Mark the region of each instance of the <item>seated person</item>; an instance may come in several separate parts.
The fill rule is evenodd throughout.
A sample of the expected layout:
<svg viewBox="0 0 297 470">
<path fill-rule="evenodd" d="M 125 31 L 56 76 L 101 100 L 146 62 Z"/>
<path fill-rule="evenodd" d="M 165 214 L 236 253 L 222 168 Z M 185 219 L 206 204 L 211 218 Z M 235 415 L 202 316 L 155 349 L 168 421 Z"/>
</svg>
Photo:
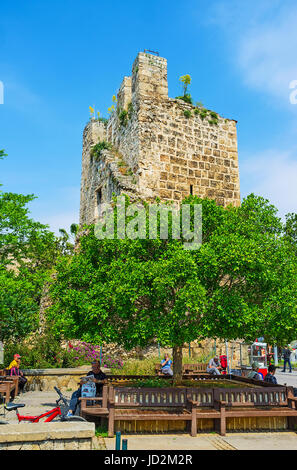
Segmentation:
<svg viewBox="0 0 297 470">
<path fill-rule="evenodd" d="M 8 368 L 8 375 L 13 376 L 18 376 L 18 380 L 19 390 L 23 392 L 24 387 L 27 382 L 27 378 L 25 377 L 23 373 L 20 369 L 21 356 L 18 354 L 14 354 L 14 358 L 13 360 L 10 364 Z M 14 397 L 14 391 L 12 394 L 13 394 Z"/>
<path fill-rule="evenodd" d="M 103 386 L 107 381 L 107 376 L 101 370 L 100 361 L 92 361 L 92 371 L 88 372 L 87 376 L 94 376 L 94 379 L 90 379 L 96 384 L 96 396 L 102 396 L 102 392 Z M 82 383 L 81 381 L 79 389 L 74 392 L 71 397 L 69 408 L 67 415 L 69 417 L 75 414 L 77 407 L 79 403 L 79 399 L 81 396 L 81 389 Z"/>
<path fill-rule="evenodd" d="M 171 367 L 172 363 L 172 360 L 170 360 L 169 356 L 167 353 L 164 355 L 164 359 L 161 362 L 161 370 L 164 375 L 166 375 L 173 376 L 173 372 Z"/>
<path fill-rule="evenodd" d="M 216 356 L 210 360 L 207 367 L 206 372 L 211 374 L 214 375 L 221 375 L 220 370 L 221 372 L 222 367 L 221 366 L 220 361 L 218 356 Z"/>
<path fill-rule="evenodd" d="M 263 380 L 262 374 L 259 373 L 259 366 L 257 362 L 253 362 L 252 366 L 252 370 L 249 373 L 247 377 L 248 378 L 258 380 Z"/>
<path fill-rule="evenodd" d="M 277 380 L 274 375 L 275 375 L 276 369 L 276 367 L 275 366 L 271 364 L 268 368 L 268 372 L 266 376 L 265 377 L 264 381 L 273 384 L 277 384 Z"/>
</svg>

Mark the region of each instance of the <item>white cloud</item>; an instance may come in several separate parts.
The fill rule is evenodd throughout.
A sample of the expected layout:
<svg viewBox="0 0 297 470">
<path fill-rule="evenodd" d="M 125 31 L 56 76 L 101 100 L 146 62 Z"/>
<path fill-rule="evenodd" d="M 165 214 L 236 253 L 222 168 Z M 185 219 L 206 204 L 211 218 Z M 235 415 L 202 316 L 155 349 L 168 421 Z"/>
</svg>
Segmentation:
<svg viewBox="0 0 297 470">
<path fill-rule="evenodd" d="M 232 46 L 232 56 L 235 64 L 240 70 L 244 83 L 259 90 L 281 99 L 289 106 L 289 85 L 291 81 L 297 79 L 297 63 L 296 59 L 297 43 L 296 27 L 297 23 L 297 5 L 294 1 L 281 2 L 277 0 L 269 0 L 242 2 L 242 0 L 229 0 L 231 1 L 216 2 L 212 12 L 212 22 L 223 29 Z"/>
<path fill-rule="evenodd" d="M 59 235 L 59 229 L 65 229 L 69 234 L 71 224 L 79 222 L 78 217 L 79 219 L 78 211 L 73 210 L 68 212 L 62 212 L 51 215 L 49 214 L 45 214 L 37 219 L 39 222 L 44 224 L 49 225 L 51 231 L 58 235 Z"/>
<path fill-rule="evenodd" d="M 250 85 L 262 90 L 264 90 L 278 97 L 285 97 L 289 98 L 289 83 L 293 80 L 297 79 L 297 65 L 296 61 L 297 41 L 296 27 L 297 21 L 297 8 L 290 15 L 280 19 L 280 23 L 261 26 L 259 25 L 246 32 L 245 36 L 239 41 L 238 56 L 238 61 L 243 73 L 245 81 Z"/>
<path fill-rule="evenodd" d="M 296 157 L 297 153 L 297 148 L 293 151 L 287 151 L 270 150 L 251 156 L 246 156 L 240 166 L 241 174 L 244 174 L 244 183 L 241 189 L 243 197 L 252 192 L 258 195 L 265 197 L 279 209 L 279 215 L 283 217 L 290 212 L 297 212 L 297 161 Z"/>
</svg>

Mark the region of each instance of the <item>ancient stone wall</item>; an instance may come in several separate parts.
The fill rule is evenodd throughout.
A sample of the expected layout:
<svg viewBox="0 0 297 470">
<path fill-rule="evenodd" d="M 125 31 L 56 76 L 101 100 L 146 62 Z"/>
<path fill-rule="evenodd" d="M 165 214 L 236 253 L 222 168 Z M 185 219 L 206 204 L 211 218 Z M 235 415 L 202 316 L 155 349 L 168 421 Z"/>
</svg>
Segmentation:
<svg viewBox="0 0 297 470">
<path fill-rule="evenodd" d="M 132 76 L 124 78 L 118 94 L 117 108 L 112 114 L 106 126 L 102 123 L 95 120 L 91 121 L 84 130 L 83 145 L 80 224 L 91 224 L 99 214 L 100 203 L 110 201 L 112 194 L 129 193 L 147 201 L 154 201 L 157 196 L 162 200 L 179 201 L 190 194 L 214 199 L 221 205 L 240 204 L 239 174 L 238 163 L 236 121 L 217 116 L 212 119 L 209 111 L 206 117 L 201 115 L 196 107 L 179 99 L 168 98 L 167 67 L 166 59 L 146 53 L 139 53 L 132 67 Z M 92 160 L 90 149 L 100 140 L 105 140 L 112 144 L 112 150 L 101 153 L 97 161 Z M 121 175 L 125 177 L 125 182 L 121 181 Z"/>
</svg>

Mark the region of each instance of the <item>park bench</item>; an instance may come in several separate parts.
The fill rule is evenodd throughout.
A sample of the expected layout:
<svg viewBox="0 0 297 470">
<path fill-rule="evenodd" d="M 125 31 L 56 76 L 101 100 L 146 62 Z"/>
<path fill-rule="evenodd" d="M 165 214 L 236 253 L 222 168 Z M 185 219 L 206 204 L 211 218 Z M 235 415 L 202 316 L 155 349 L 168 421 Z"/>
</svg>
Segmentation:
<svg viewBox="0 0 297 470">
<path fill-rule="evenodd" d="M 183 367 L 183 374 L 188 375 L 193 375 L 206 372 L 207 366 L 207 364 L 205 363 L 198 363 L 194 364 L 184 364 Z"/>
<path fill-rule="evenodd" d="M 10 396 L 12 391 L 13 392 L 14 390 L 14 395 L 15 397 L 18 393 L 18 377 L 16 376 L 9 376 L 1 375 L 0 378 L 0 394 L 5 397 L 5 403 L 8 403 L 10 400 Z"/>
<path fill-rule="evenodd" d="M 227 418 L 242 418 L 246 417 L 250 418 L 267 417 L 289 417 L 289 428 L 295 428 L 297 423 L 297 411 L 296 406 L 297 398 L 294 397 L 292 387 L 273 386 L 256 389 L 237 389 L 233 391 L 219 388 L 214 389 L 214 406 L 220 413 L 220 422 L 219 432 L 223 437 L 226 432 L 226 422 Z"/>
<path fill-rule="evenodd" d="M 86 417 L 90 416 L 97 417 L 108 417 L 108 434 L 111 438 L 114 434 L 115 421 L 137 421 L 180 420 L 191 422 L 191 435 L 196 435 L 196 413 L 197 415 L 196 403 L 188 397 L 186 388 L 168 388 L 164 389 L 154 388 L 145 388 L 125 387 L 107 385 L 103 387 L 103 393 L 102 397 L 91 398 L 81 398 L 81 416 Z M 214 411 L 208 414 L 216 414 L 219 416 L 218 412 Z M 101 407 L 97 405 L 100 403 Z"/>
<path fill-rule="evenodd" d="M 201 363 L 197 363 L 195 364 L 183 364 L 183 375 L 191 376 L 196 374 L 205 373 L 207 368 L 207 364 Z M 155 374 L 159 376 L 165 376 L 162 372 L 160 363 L 156 364 L 155 365 Z"/>
<path fill-rule="evenodd" d="M 226 419 L 231 418 L 284 417 L 288 418 L 288 428 L 295 428 L 297 424 L 297 409 L 292 387 L 278 385 L 272 386 L 270 384 L 244 378 L 240 378 L 239 382 L 248 383 L 249 387 L 226 388 L 216 387 L 191 387 L 145 388 L 124 386 L 120 384 L 114 385 L 108 384 L 103 387 L 103 397 L 81 398 L 81 415 L 87 419 L 104 418 L 108 419 L 108 436 L 113 436 L 116 421 L 145 421 L 180 420 L 187 421 L 190 426 L 191 436 L 196 436 L 198 420 L 210 419 L 214 420 L 214 428 L 223 436 L 226 432 Z M 237 377 L 229 377 L 238 381 Z M 200 377 L 201 381 L 208 380 Z"/>
</svg>

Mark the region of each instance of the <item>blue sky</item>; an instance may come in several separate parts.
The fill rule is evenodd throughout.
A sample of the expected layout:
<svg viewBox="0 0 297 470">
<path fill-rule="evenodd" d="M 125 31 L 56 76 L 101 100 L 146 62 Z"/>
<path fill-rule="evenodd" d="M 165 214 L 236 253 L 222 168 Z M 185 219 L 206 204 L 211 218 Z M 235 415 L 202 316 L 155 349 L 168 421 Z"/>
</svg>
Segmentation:
<svg viewBox="0 0 297 470">
<path fill-rule="evenodd" d="M 137 53 L 146 49 L 156 50 L 168 60 L 169 96 L 174 97 L 181 92 L 179 77 L 185 74 L 192 75 L 191 94 L 195 100 L 227 117 L 238 120 L 239 159 L 242 197 L 253 192 L 268 198 L 280 209 L 280 215 L 297 210 L 297 105 L 290 103 L 290 82 L 297 79 L 297 6 L 294 0 L 219 0 L 208 2 L 201 0 L 126 1 L 74 0 L 16 0 L 12 2 L 1 2 L 0 17 L 0 80 L 4 85 L 4 104 L 0 104 L 0 148 L 4 148 L 9 155 L 0 165 L 0 179 L 4 190 L 39 196 L 30 206 L 33 218 L 49 225 L 55 231 L 62 227 L 68 229 L 71 223 L 78 222 L 82 140 L 82 131 L 89 117 L 88 105 L 95 105 L 105 117 L 112 97 L 117 91 L 124 75 L 129 75 Z"/>
</svg>

